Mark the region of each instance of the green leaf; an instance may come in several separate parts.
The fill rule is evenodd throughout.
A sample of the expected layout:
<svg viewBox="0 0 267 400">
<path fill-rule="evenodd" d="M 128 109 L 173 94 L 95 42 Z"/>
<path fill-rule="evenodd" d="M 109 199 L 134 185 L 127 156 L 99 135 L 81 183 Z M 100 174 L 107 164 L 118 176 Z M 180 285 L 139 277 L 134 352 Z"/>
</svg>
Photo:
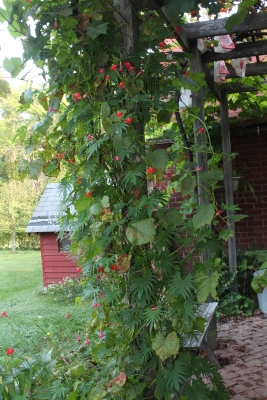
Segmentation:
<svg viewBox="0 0 267 400">
<path fill-rule="evenodd" d="M 106 119 L 102 119 L 102 124 L 103 128 L 107 134 L 108 132 L 109 134 L 109 131 L 112 126 L 112 122 L 110 118 L 104 118 Z"/>
<path fill-rule="evenodd" d="M 113 139 L 113 146 L 115 150 L 122 149 L 128 149 L 131 145 L 131 139 L 127 136 L 123 136 L 115 135 Z"/>
<path fill-rule="evenodd" d="M 267 269 L 267 262 L 264 262 L 260 267 L 261 270 L 263 270 Z"/>
<path fill-rule="evenodd" d="M 153 167 L 155 168 L 157 172 L 161 172 L 161 173 L 166 169 L 166 165 L 169 159 L 169 157 L 165 149 L 158 149 L 154 151 L 146 156 L 146 161 L 148 165 Z"/>
<path fill-rule="evenodd" d="M 105 119 L 110 116 L 110 107 L 108 103 L 107 102 L 103 102 L 105 103 L 102 103 L 101 109 L 102 113 L 102 118 Z"/>
<path fill-rule="evenodd" d="M 210 294 L 215 300 L 217 295 L 216 290 L 218 284 L 219 278 L 219 273 L 216 271 L 211 274 L 212 275 L 202 273 L 202 272 L 198 273 L 195 278 L 196 278 L 195 282 L 197 287 L 197 297 L 199 304 L 200 304 L 204 303 L 207 299 Z"/>
<path fill-rule="evenodd" d="M 97 215 L 101 214 L 102 210 L 102 206 L 101 208 L 100 204 L 94 204 L 90 207 L 90 211 L 93 215 Z"/>
<path fill-rule="evenodd" d="M 234 215 L 226 216 L 225 218 L 234 222 L 236 222 L 241 220 L 249 216 L 242 214 L 232 214 Z"/>
<path fill-rule="evenodd" d="M 68 16 L 72 15 L 73 11 L 71 7 L 70 9 L 70 4 L 71 3 L 67 2 L 63 4 L 60 4 L 51 8 L 51 11 L 46 13 L 47 14 L 60 14 L 64 16 Z"/>
<path fill-rule="evenodd" d="M 210 184 L 216 184 L 218 180 L 219 181 L 223 180 L 224 176 L 223 172 L 221 169 L 214 167 L 209 170 L 210 171 L 205 171 L 200 174 L 200 178 L 201 180 Z"/>
<path fill-rule="evenodd" d="M 73 201 L 73 204 L 76 209 L 78 212 L 85 211 L 87 210 L 92 202 L 92 199 L 87 198 L 85 199 L 77 200 Z"/>
<path fill-rule="evenodd" d="M 110 203 L 109 198 L 108 196 L 104 196 L 102 199 L 101 203 L 102 203 L 103 208 L 108 208 L 110 207 Z"/>
<path fill-rule="evenodd" d="M 100 34 L 106 34 L 107 32 L 108 23 L 103 23 L 98 21 L 94 21 L 92 24 L 88 24 L 87 27 L 86 31 L 87 35 L 93 39 L 93 40 L 97 38 Z"/>
<path fill-rule="evenodd" d="M 159 221 L 159 223 L 161 223 L 166 230 L 169 226 L 174 225 L 176 226 L 181 224 L 182 222 L 182 218 L 179 210 L 176 208 L 171 207 L 171 208 L 168 209 L 167 214 L 165 210 L 161 209 L 158 210 L 155 214 Z"/>
<path fill-rule="evenodd" d="M 48 109 L 48 103 L 46 99 L 46 97 L 44 93 L 40 92 L 38 95 L 38 100 L 42 107 L 47 111 Z"/>
<path fill-rule="evenodd" d="M 203 333 L 205 330 L 205 324 L 207 321 L 204 317 L 198 316 L 194 322 L 193 327 L 194 330 L 198 331 Z"/>
<path fill-rule="evenodd" d="M 157 116 L 157 122 L 160 123 L 170 123 L 171 118 L 172 116 L 172 112 L 169 111 L 165 109 L 162 109 L 158 111 Z"/>
<path fill-rule="evenodd" d="M 30 178 L 33 179 L 37 179 L 39 176 L 42 170 L 43 162 L 41 159 L 35 159 L 37 160 L 30 161 L 29 166 L 28 164 Z"/>
<path fill-rule="evenodd" d="M 67 400 L 76 400 L 78 396 L 79 392 L 78 390 L 74 390 L 68 397 Z"/>
<path fill-rule="evenodd" d="M 178 18 L 177 17 L 195 8 L 195 4 L 194 0 L 190 0 L 182 1 L 177 2 L 177 0 L 169 0 L 166 5 L 165 7 L 165 11 L 169 18 L 172 22 L 176 22 Z"/>
<path fill-rule="evenodd" d="M 78 379 L 85 376 L 86 372 L 86 369 L 84 365 L 82 363 L 71 368 L 68 372 L 71 378 L 74 379 Z"/>
<path fill-rule="evenodd" d="M 183 197 L 187 196 L 189 194 L 195 193 L 194 192 L 196 185 L 196 179 L 194 176 L 190 175 L 188 175 L 182 180 L 181 185 L 181 193 Z"/>
<path fill-rule="evenodd" d="M 25 102 L 31 102 L 32 100 L 33 93 L 30 85 L 27 90 L 23 91 L 25 92 L 23 93 Z"/>
<path fill-rule="evenodd" d="M 180 346 L 180 342 L 176 332 L 172 332 L 168 334 L 166 338 L 164 337 L 162 333 L 158 333 L 152 340 L 152 348 L 156 353 L 162 361 L 164 361 L 171 356 L 179 353 Z"/>
<path fill-rule="evenodd" d="M 12 78 L 16 77 L 20 72 L 21 70 L 21 59 L 18 57 L 13 57 L 9 59 L 6 57 L 3 61 L 3 66 L 6 71 L 10 73 Z"/>
<path fill-rule="evenodd" d="M 209 225 L 211 222 L 214 216 L 214 208 L 213 204 L 203 204 L 199 206 L 196 213 L 193 217 L 192 219 L 193 227 L 196 229 L 198 229 L 206 225 Z"/>
<path fill-rule="evenodd" d="M 180 271 L 177 271 L 171 281 L 170 287 L 167 293 L 170 298 L 174 298 L 181 295 L 184 300 L 188 300 L 191 296 L 191 292 L 195 290 L 195 287 L 193 286 L 192 279 L 192 275 L 190 274 L 186 275 L 184 279 L 181 275 Z"/>
<path fill-rule="evenodd" d="M 233 229 L 224 228 L 220 231 L 219 235 L 219 239 L 228 240 L 228 238 L 233 237 Z"/>
<path fill-rule="evenodd" d="M 126 231 L 126 236 L 129 241 L 132 245 L 142 245 L 151 242 L 153 242 L 155 236 L 156 230 L 154 226 L 154 218 L 149 218 L 151 219 L 147 219 L 135 222 L 130 224 Z"/>
<path fill-rule="evenodd" d="M 234 14 L 229 17 L 225 25 L 225 29 L 229 32 L 232 32 L 233 28 L 237 25 L 241 24 L 244 20 L 248 14 L 248 10 L 246 8 L 244 9 L 240 9 L 242 5 L 243 2 L 239 5 L 237 13 Z M 254 5 L 254 2 L 253 3 Z"/>
<path fill-rule="evenodd" d="M 49 116 L 46 116 L 42 122 L 37 122 L 32 129 L 34 133 L 35 131 L 41 134 L 46 134 L 48 129 L 52 124 L 53 123 L 53 119 Z"/>
<path fill-rule="evenodd" d="M 267 269 L 265 269 L 263 273 L 264 274 L 262 274 L 258 272 L 253 278 L 251 284 L 252 289 L 258 294 L 262 293 L 263 291 L 267 286 Z"/>
</svg>

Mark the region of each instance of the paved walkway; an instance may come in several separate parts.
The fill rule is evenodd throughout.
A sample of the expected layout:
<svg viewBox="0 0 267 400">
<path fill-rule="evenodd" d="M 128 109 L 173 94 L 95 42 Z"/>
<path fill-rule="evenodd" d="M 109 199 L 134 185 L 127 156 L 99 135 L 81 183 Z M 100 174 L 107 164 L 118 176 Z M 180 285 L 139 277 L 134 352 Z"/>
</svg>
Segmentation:
<svg viewBox="0 0 267 400">
<path fill-rule="evenodd" d="M 214 352 L 223 368 L 219 370 L 230 392 L 232 400 L 250 400 L 254 399 L 267 400 L 267 318 L 262 315 L 250 317 L 241 320 L 232 320 L 218 325 L 218 338 L 219 348 Z"/>
</svg>

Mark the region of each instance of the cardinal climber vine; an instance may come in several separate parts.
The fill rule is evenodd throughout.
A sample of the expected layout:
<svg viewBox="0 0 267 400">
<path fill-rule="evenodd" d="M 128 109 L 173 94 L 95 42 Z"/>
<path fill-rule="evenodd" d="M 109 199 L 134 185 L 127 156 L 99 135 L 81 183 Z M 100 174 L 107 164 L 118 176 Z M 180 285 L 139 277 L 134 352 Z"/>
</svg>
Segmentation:
<svg viewBox="0 0 267 400">
<path fill-rule="evenodd" d="M 203 331 L 205 322 L 198 312 L 198 306 L 212 296 L 215 300 L 221 260 L 215 254 L 232 232 L 223 224 L 222 214 L 228 205 L 217 205 L 214 193 L 224 176 L 219 166 L 222 156 L 214 153 L 210 142 L 205 148 L 209 155 L 209 170 L 205 171 L 194 161 L 188 159 L 189 144 L 192 155 L 198 150 L 192 141 L 193 134 L 192 123 L 198 110 L 192 109 L 182 117 L 187 130 L 188 144 L 181 138 L 179 129 L 172 116 L 180 110 L 176 95 L 184 88 L 197 92 L 205 83 L 203 73 L 191 73 L 184 53 L 176 53 L 175 61 L 165 56 L 178 46 L 176 36 L 184 22 L 183 14 L 190 11 L 196 4 L 192 1 L 175 6 L 177 18 L 173 26 L 165 23 L 162 13 L 156 10 L 139 11 L 140 34 L 133 52 L 123 53 L 124 39 L 122 25 L 117 19 L 123 17 L 115 2 L 98 0 L 66 2 L 62 1 L 16 0 L 12 2 L 4 1 L 5 9 L 0 9 L 1 21 L 8 20 L 10 33 L 15 37 L 22 36 L 23 59 L 4 60 L 4 67 L 15 77 L 23 64 L 32 59 L 41 70 L 46 82 L 40 90 L 31 83 L 21 98 L 20 110 L 25 111 L 35 102 L 39 102 L 47 112 L 45 119 L 36 124 L 30 133 L 24 125 L 17 133 L 25 142 L 28 157 L 21 161 L 20 170 L 22 176 L 29 174 L 34 179 L 42 171 L 50 177 L 63 176 L 60 187 L 65 199 L 62 205 L 61 230 L 70 232 L 73 254 L 78 257 L 82 275 L 83 295 L 77 299 L 78 303 L 86 299 L 90 305 L 90 330 L 87 337 L 87 349 L 82 360 L 70 374 L 69 359 L 57 377 L 62 387 L 69 388 L 67 399 L 227 399 L 228 395 L 218 371 L 207 360 L 193 355 L 184 347 L 185 337 Z M 197 175 L 201 177 L 201 182 L 210 185 L 210 204 L 198 206 L 196 193 Z M 146 131 L 174 138 L 174 145 L 167 150 L 158 146 L 156 141 L 146 141 Z M 170 206 L 174 193 L 181 193 L 180 208 Z M 199 256 L 204 249 L 211 251 L 211 257 L 203 264 Z M 209 225 L 216 225 L 222 221 L 221 233 L 214 234 Z M 218 12 L 221 6 L 214 2 L 209 12 Z M 32 398 L 38 398 L 39 387 L 35 383 Z M 174 1 L 168 1 L 169 13 L 174 5 Z M 209 378 L 209 386 L 202 378 Z M 202 130 L 207 129 L 203 120 Z"/>
</svg>

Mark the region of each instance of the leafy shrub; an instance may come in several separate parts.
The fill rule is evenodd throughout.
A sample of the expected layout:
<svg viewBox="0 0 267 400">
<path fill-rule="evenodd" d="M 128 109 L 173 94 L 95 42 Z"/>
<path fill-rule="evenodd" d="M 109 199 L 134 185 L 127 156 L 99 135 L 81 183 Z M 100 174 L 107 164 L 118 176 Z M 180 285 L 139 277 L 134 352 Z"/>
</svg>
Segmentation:
<svg viewBox="0 0 267 400">
<path fill-rule="evenodd" d="M 69 277 L 63 278 L 63 282 L 59 282 L 58 284 L 52 284 L 47 287 L 43 288 L 42 294 L 48 296 L 53 300 L 57 302 L 67 303 L 70 302 L 74 303 L 73 302 L 82 295 L 82 293 L 83 289 L 79 280 L 77 279 L 73 279 Z"/>
</svg>

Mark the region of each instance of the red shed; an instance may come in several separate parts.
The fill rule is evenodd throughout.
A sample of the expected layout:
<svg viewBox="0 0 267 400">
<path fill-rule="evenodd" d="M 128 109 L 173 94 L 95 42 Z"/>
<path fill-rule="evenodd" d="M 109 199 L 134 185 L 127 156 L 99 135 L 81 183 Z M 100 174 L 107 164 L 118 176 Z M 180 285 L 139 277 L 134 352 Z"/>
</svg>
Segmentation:
<svg viewBox="0 0 267 400">
<path fill-rule="evenodd" d="M 67 236 L 62 239 L 58 239 L 58 234 L 60 227 L 58 223 L 59 208 L 61 200 L 61 197 L 58 183 L 50 183 L 47 186 L 37 206 L 27 227 L 26 232 L 29 233 L 36 233 L 40 235 L 40 243 L 42 264 L 43 282 L 44 286 L 62 281 L 66 277 L 77 277 L 76 264 L 71 258 L 68 251 L 68 247 L 70 243 Z"/>
</svg>

